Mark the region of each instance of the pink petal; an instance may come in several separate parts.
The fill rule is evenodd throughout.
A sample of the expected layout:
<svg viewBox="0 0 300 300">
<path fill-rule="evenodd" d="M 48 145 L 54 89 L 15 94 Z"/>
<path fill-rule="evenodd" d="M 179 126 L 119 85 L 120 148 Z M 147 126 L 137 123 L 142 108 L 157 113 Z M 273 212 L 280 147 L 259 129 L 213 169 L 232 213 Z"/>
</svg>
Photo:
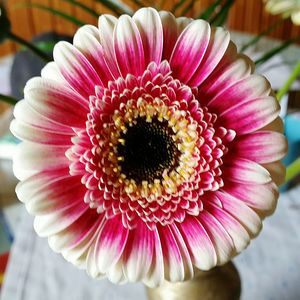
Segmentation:
<svg viewBox="0 0 300 300">
<path fill-rule="evenodd" d="M 177 26 L 176 19 L 172 13 L 165 11 L 160 11 L 159 14 L 161 19 L 163 30 L 163 53 L 162 58 L 168 60 L 170 59 L 174 46 L 177 40 L 178 33 L 177 32 Z"/>
<path fill-rule="evenodd" d="M 148 228 L 145 224 L 141 222 L 137 227 L 129 232 L 126 248 L 124 251 L 123 259 L 124 261 L 124 272 L 129 282 L 134 282 L 142 280 L 150 270 L 152 260 L 154 245 L 154 233 L 148 229 Z"/>
<path fill-rule="evenodd" d="M 107 220 L 97 238 L 95 251 L 96 255 L 96 261 L 98 270 L 102 273 L 106 273 L 110 268 L 114 268 L 114 266 L 122 255 L 125 248 L 129 232 L 129 230 L 122 225 L 122 221 L 120 215 L 113 218 L 108 220 Z"/>
<path fill-rule="evenodd" d="M 242 158 L 235 157 L 231 159 L 228 159 L 224 165 L 223 170 L 225 179 L 227 178 L 231 181 L 239 183 L 257 183 L 262 184 L 267 183 L 271 181 L 271 177 L 268 171 L 260 165 L 252 161 Z"/>
<path fill-rule="evenodd" d="M 100 41 L 104 52 L 104 56 L 111 73 L 113 74 L 114 79 L 118 79 L 121 75 L 117 65 L 113 44 L 113 36 L 116 25 L 118 21 L 114 16 L 104 14 L 100 16 L 99 21 L 99 29 Z"/>
<path fill-rule="evenodd" d="M 249 234 L 251 238 L 255 237 L 258 234 L 262 227 L 261 218 L 250 208 L 242 201 L 237 199 L 230 195 L 224 192 L 216 191 L 216 195 L 222 203 L 222 208 L 226 211 L 242 224 Z"/>
<path fill-rule="evenodd" d="M 25 99 L 30 106 L 39 113 L 52 121 L 65 125 L 85 128 L 86 117 L 88 110 L 88 104 L 84 99 L 70 89 L 60 83 L 37 77 L 28 81 L 24 89 Z"/>
<path fill-rule="evenodd" d="M 56 63 L 62 75 L 72 88 L 85 98 L 88 101 L 89 96 L 95 94 L 95 85 L 103 85 L 101 80 L 95 70 L 89 62 L 81 52 L 72 45 L 66 42 L 60 42 L 55 45 L 53 53 L 54 60 Z"/>
<path fill-rule="evenodd" d="M 162 23 L 160 17 L 158 13 L 155 9 L 151 8 L 140 8 L 134 15 L 132 19 L 136 24 L 141 36 L 144 51 L 145 59 L 145 64 L 146 66 L 151 62 L 155 62 L 158 66 L 161 61 L 163 45 L 163 34 Z"/>
<path fill-rule="evenodd" d="M 81 51 L 81 52 L 86 58 L 95 70 L 99 76 L 103 84 L 107 87 L 108 81 L 109 81 L 114 79 L 107 64 L 105 60 L 103 47 L 101 45 L 99 40 L 95 37 L 96 33 L 99 35 L 99 31 L 96 27 L 85 25 L 79 29 L 76 33 L 74 37 L 74 46 Z M 96 31 L 93 35 L 89 32 Z"/>
<path fill-rule="evenodd" d="M 122 15 L 119 19 L 114 32 L 114 47 L 116 58 L 120 72 L 124 78 L 127 74 L 131 74 L 137 76 L 141 75 L 144 72 L 145 68 L 144 52 L 142 40 L 138 29 L 136 25 L 128 15 Z"/>
<path fill-rule="evenodd" d="M 243 136 L 235 141 L 235 146 L 234 148 L 238 156 L 246 158 L 254 161 L 258 163 L 268 163 L 282 159 L 286 155 L 287 151 L 287 141 L 285 137 L 281 134 L 276 132 L 266 131 L 259 131 Z"/>
<path fill-rule="evenodd" d="M 229 32 L 220 27 L 219 27 L 211 32 L 210 41 L 205 54 L 199 66 L 190 81 L 188 82 L 189 86 L 199 86 L 214 70 L 218 64 L 221 60 L 225 52 L 228 47 L 230 41 L 230 37 Z"/>
<path fill-rule="evenodd" d="M 277 200 L 279 194 L 277 186 L 272 182 L 265 184 L 255 184 L 243 183 L 245 184 L 231 182 L 227 182 L 225 186 L 222 188 L 226 193 L 231 195 L 245 203 L 248 206 L 252 208 L 264 217 L 265 216 L 271 214 L 274 210 L 276 206 Z"/>
<path fill-rule="evenodd" d="M 238 253 L 242 251 L 249 244 L 250 240 L 249 234 L 247 232 L 243 226 L 234 218 L 224 210 L 218 207 L 217 205 L 209 203 L 205 205 L 205 209 L 219 221 L 230 236 L 232 240 L 235 247 L 236 252 Z"/>
<path fill-rule="evenodd" d="M 181 34 L 178 38 L 171 56 L 170 61 L 170 65 L 173 72 L 174 77 L 180 79 L 183 83 L 187 83 L 191 78 L 200 64 L 208 45 L 210 37 L 210 28 L 209 24 L 205 21 L 201 20 L 195 20 L 188 25 Z"/>
<path fill-rule="evenodd" d="M 215 266 L 217 262 L 217 257 L 212 242 L 207 233 L 200 222 L 194 217 L 190 216 L 186 216 L 185 220 L 181 223 L 177 224 L 178 227 L 187 247 L 193 263 L 196 267 L 202 270 L 208 270 Z"/>
<path fill-rule="evenodd" d="M 232 107 L 225 111 L 219 116 L 218 120 L 222 126 L 235 130 L 240 135 L 244 134 L 251 133 L 265 126 L 269 123 L 276 119 L 279 113 L 280 109 L 279 105 L 275 98 L 271 97 L 267 97 L 257 98 L 247 102 L 242 101 L 241 98 L 235 100 L 243 102 Z M 231 98 L 233 101 L 235 99 Z"/>
<path fill-rule="evenodd" d="M 214 246 L 216 252 L 217 258 L 217 265 L 221 265 L 227 262 L 235 253 L 235 248 L 231 238 L 227 232 L 218 220 L 212 215 L 206 211 L 202 211 L 197 218 L 201 223 L 205 229 Z"/>
</svg>

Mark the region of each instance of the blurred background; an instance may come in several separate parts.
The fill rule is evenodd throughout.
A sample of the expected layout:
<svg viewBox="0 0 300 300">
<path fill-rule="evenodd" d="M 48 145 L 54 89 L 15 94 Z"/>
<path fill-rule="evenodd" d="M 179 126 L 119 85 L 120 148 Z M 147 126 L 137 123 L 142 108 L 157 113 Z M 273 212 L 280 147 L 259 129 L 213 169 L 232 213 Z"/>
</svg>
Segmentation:
<svg viewBox="0 0 300 300">
<path fill-rule="evenodd" d="M 261 0 L 216 1 L 212 0 L 162 0 L 158 1 L 146 0 L 142 1 L 136 0 L 77 0 L 0 0 L 0 4 L 4 7 L 11 26 L 10 31 L 14 35 L 7 36 L 0 18 L 0 74 L 0 94 L 18 99 L 22 99 L 23 87 L 28 79 L 39 74 L 46 62 L 29 50 L 25 42 L 31 42 L 37 48 L 51 56 L 53 45 L 60 40 L 72 41 L 72 37 L 79 26 L 86 23 L 97 25 L 97 16 L 104 13 L 118 15 L 123 11 L 132 12 L 142 5 L 173 11 L 177 16 L 200 17 L 215 3 L 214 9 L 209 20 L 213 24 L 227 27 L 240 50 L 249 55 L 256 63 L 258 72 L 264 74 L 271 82 L 274 89 L 279 90 L 289 77 L 300 58 L 300 26 L 295 26 L 287 16 L 284 20 L 281 15 L 272 15 L 265 10 L 265 2 Z M 0 101 L 0 284 L 5 283 L 1 300 L 14 299 L 84 299 L 76 296 L 69 298 L 67 291 L 57 296 L 43 294 L 41 289 L 31 296 L 33 285 L 46 286 L 49 280 L 45 276 L 34 280 L 30 277 L 33 271 L 43 272 L 45 255 L 56 267 L 50 268 L 53 276 L 64 269 L 65 275 L 72 273 L 66 281 L 64 286 L 60 285 L 61 290 L 73 281 L 80 280 L 81 289 L 89 289 L 92 283 L 76 274 L 77 270 L 67 267 L 53 254 L 49 252 L 47 242 L 38 240 L 32 229 L 32 221 L 16 198 L 14 189 L 17 182 L 12 173 L 12 157 L 15 146 L 18 142 L 9 132 L 9 124 L 12 117 L 12 105 Z M 242 299 L 300 300 L 300 291 L 298 285 L 300 277 L 299 245 L 299 229 L 300 223 L 299 178 L 293 176 L 292 180 L 282 187 L 282 196 L 286 200 L 279 206 L 282 210 L 267 222 L 265 231 L 251 250 L 239 258 L 237 264 L 245 282 L 244 288 L 248 291 Z M 282 110 L 281 114 L 285 121 L 285 132 L 289 141 L 289 153 L 284 162 L 289 165 L 300 156 L 300 119 L 299 115 L 300 101 L 299 79 L 297 75 L 288 94 L 282 96 Z M 273 288 L 274 282 L 266 281 L 256 282 L 255 276 L 266 270 L 280 288 L 280 292 Z M 37 257 L 33 265 L 27 263 L 20 273 L 18 266 L 34 256 Z M 272 255 L 271 249 L 275 249 L 280 242 L 286 245 Z M 293 232 L 288 242 L 281 238 L 286 232 Z M 265 259 L 267 252 L 271 250 L 271 261 L 266 266 Z M 103 299 L 95 291 L 88 299 Z M 282 235 L 274 239 L 274 232 L 282 230 Z M 140 286 L 135 293 L 142 296 Z M 296 241 L 290 243 L 294 233 Z M 72 287 L 80 294 L 79 287 Z M 59 287 L 52 282 L 54 289 Z M 0 17 L 3 21 L 3 9 Z M 116 297 L 110 299 L 124 299 Z"/>
</svg>

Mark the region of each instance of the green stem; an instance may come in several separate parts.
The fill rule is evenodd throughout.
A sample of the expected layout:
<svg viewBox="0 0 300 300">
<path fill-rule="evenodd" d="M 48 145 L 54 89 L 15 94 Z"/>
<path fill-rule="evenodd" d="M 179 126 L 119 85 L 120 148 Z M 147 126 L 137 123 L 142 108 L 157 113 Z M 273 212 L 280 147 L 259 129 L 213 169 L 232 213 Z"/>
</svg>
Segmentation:
<svg viewBox="0 0 300 300">
<path fill-rule="evenodd" d="M 20 37 L 11 32 L 8 33 L 8 38 L 14 41 L 23 46 L 24 46 L 33 52 L 38 56 L 47 62 L 53 61 L 52 60 L 52 58 L 44 52 L 42 51 L 34 45 Z"/>
<path fill-rule="evenodd" d="M 285 182 L 288 182 L 294 178 L 299 174 L 300 174 L 300 158 L 297 159 L 287 167 L 286 177 Z"/>
<path fill-rule="evenodd" d="M 279 19 L 272 23 L 267 29 L 263 31 L 253 38 L 241 48 L 241 52 L 243 52 L 250 47 L 255 45 L 261 38 L 267 35 L 277 28 L 280 25 L 286 20 L 282 19 Z"/>
<path fill-rule="evenodd" d="M 290 76 L 283 86 L 277 93 L 277 95 L 276 95 L 279 102 L 280 102 L 283 97 L 289 90 L 294 81 L 297 79 L 300 73 L 300 60 L 299 60 L 296 66 L 292 72 Z"/>
<path fill-rule="evenodd" d="M 18 100 L 10 96 L 5 95 L 1 94 L 0 95 L 0 101 L 2 101 L 6 103 L 11 105 L 15 105 L 18 101 Z"/>
</svg>

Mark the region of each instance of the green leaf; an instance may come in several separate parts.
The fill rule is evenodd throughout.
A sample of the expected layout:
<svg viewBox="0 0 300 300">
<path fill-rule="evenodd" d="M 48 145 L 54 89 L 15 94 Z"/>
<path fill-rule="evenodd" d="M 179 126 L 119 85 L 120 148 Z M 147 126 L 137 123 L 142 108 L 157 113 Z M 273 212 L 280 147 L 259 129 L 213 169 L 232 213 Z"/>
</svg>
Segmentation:
<svg viewBox="0 0 300 300">
<path fill-rule="evenodd" d="M 71 3 L 71 4 L 80 8 L 96 18 L 100 17 L 99 16 L 99 15 L 96 11 L 80 2 L 76 0 L 63 0 L 63 1 Z"/>
<path fill-rule="evenodd" d="M 300 158 L 297 159 L 287 167 L 285 182 L 287 183 L 288 182 L 295 178 L 296 176 L 300 174 Z"/>
<path fill-rule="evenodd" d="M 0 95 L 0 101 L 4 102 L 11 105 L 15 105 L 18 101 L 18 100 L 10 96 L 5 95 L 1 94 Z"/>
<path fill-rule="evenodd" d="M 235 1 L 236 0 L 227 0 L 223 6 L 222 7 L 219 13 L 218 12 L 210 22 L 212 25 L 217 26 L 223 26 L 226 21 L 228 17 L 229 12 L 231 8 Z"/>
<path fill-rule="evenodd" d="M 217 0 L 213 3 L 196 18 L 201 19 L 208 20 L 212 15 L 220 4 L 221 4 L 222 0 Z"/>
<path fill-rule="evenodd" d="M 84 22 L 79 20 L 71 15 L 65 13 L 61 11 L 45 5 L 34 3 L 23 3 L 21 4 L 16 5 L 16 7 L 31 7 L 43 10 L 51 13 L 55 15 L 59 16 L 72 23 L 78 26 L 82 26 L 86 24 Z"/>
<path fill-rule="evenodd" d="M 100 3 L 111 10 L 118 15 L 124 14 L 133 15 L 133 11 L 130 7 L 118 0 L 94 0 L 99 3 Z"/>
<path fill-rule="evenodd" d="M 6 39 L 9 32 L 10 32 L 11 26 L 9 19 L 8 19 L 6 11 L 3 5 L 0 5 L 0 43 L 1 43 Z"/>
<path fill-rule="evenodd" d="M 286 49 L 297 40 L 294 39 L 291 39 L 287 41 L 282 43 L 282 44 L 278 46 L 273 48 L 269 51 L 265 53 L 258 59 L 255 62 L 256 66 L 261 65 L 266 62 L 274 56 Z"/>
</svg>

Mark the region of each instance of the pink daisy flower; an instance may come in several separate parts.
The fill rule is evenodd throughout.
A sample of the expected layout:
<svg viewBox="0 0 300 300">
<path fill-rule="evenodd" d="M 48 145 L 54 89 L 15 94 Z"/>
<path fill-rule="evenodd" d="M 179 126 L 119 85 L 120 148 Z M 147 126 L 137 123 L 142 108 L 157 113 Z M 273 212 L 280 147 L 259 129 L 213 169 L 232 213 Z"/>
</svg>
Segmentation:
<svg viewBox="0 0 300 300">
<path fill-rule="evenodd" d="M 30 213 L 36 216 L 34 226 L 39 236 L 48 237 L 51 248 L 60 253 L 69 261 L 86 270 L 93 277 L 106 276 L 115 283 L 142 281 L 149 286 L 159 285 L 166 279 L 174 282 L 192 278 L 195 267 L 205 271 L 225 263 L 247 246 L 250 240 L 260 232 L 262 219 L 273 212 L 278 195 L 277 186 L 283 181 L 284 169 L 280 161 L 286 151 L 286 141 L 281 133 L 282 123 L 278 116 L 279 106 L 273 95 L 269 82 L 262 76 L 252 74 L 255 67 L 248 57 L 238 54 L 228 32 L 222 28 L 211 28 L 206 21 L 175 17 L 169 12 L 143 8 L 136 12 L 132 18 L 124 14 L 118 19 L 109 15 L 99 17 L 99 28 L 87 25 L 79 29 L 75 35 L 73 45 L 66 42 L 57 43 L 54 50 L 54 60 L 43 69 L 41 77 L 30 79 L 25 88 L 25 99 L 19 102 L 15 109 L 15 119 L 11 125 L 12 132 L 22 140 L 14 160 L 14 172 L 21 182 L 17 185 L 17 194 Z"/>
</svg>

